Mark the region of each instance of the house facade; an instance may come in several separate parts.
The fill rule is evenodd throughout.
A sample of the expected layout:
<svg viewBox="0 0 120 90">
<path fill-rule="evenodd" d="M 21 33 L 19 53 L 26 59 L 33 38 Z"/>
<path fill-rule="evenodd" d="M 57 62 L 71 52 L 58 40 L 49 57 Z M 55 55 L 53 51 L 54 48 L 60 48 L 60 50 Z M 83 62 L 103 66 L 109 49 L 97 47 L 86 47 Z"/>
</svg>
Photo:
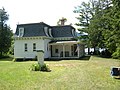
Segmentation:
<svg viewBox="0 0 120 90">
<path fill-rule="evenodd" d="M 52 26 L 45 24 L 47 23 L 41 22 L 39 23 L 21 24 L 17 25 L 16 31 L 14 37 L 14 58 L 19 59 L 32 59 L 36 58 L 37 54 L 37 50 L 43 50 L 44 52 L 44 56 L 45 60 L 47 58 L 51 59 L 55 58 L 59 59 L 68 58 L 78 58 L 84 56 L 84 44 L 80 43 L 76 40 L 77 35 L 76 34 L 75 28 L 70 25 L 58 26 Z"/>
</svg>

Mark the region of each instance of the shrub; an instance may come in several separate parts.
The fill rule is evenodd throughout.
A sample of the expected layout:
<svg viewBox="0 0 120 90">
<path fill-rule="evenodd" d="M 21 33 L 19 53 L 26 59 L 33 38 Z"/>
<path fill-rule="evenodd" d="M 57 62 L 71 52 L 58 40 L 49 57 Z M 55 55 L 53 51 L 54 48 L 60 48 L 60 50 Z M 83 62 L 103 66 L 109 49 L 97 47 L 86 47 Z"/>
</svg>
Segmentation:
<svg viewBox="0 0 120 90">
<path fill-rule="evenodd" d="M 102 51 L 101 54 L 102 57 L 109 58 L 111 57 L 112 53 L 108 52 L 110 51 L 106 49 L 107 50 Z"/>
<path fill-rule="evenodd" d="M 115 51 L 112 55 L 112 58 L 116 59 L 120 59 L 120 48 L 117 48 L 116 53 Z"/>
<path fill-rule="evenodd" d="M 15 57 L 12 61 L 15 62 L 16 62 L 16 61 Z"/>
<path fill-rule="evenodd" d="M 100 55 L 100 51 L 98 50 L 97 50 L 93 52 L 93 55 Z"/>
<path fill-rule="evenodd" d="M 41 65 L 37 63 L 38 64 L 32 64 L 32 66 L 30 68 L 31 71 L 43 71 L 50 72 L 51 71 L 49 67 L 45 64 L 41 66 Z"/>
<path fill-rule="evenodd" d="M 32 67 L 31 65 L 30 70 L 35 71 L 40 71 L 41 69 L 40 65 L 38 63 L 36 64 L 32 64 Z"/>
<path fill-rule="evenodd" d="M 49 67 L 47 66 L 49 65 L 43 64 L 45 65 L 41 66 L 41 71 L 45 71 L 50 72 L 51 71 Z"/>
</svg>

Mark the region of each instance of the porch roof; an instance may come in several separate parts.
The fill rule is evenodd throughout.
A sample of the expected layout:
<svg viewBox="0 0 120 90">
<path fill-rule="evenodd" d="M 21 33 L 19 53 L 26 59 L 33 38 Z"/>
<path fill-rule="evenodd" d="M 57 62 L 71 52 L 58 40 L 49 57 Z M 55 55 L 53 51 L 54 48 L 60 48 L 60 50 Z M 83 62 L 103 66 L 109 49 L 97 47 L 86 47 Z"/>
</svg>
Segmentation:
<svg viewBox="0 0 120 90">
<path fill-rule="evenodd" d="M 80 42 L 78 41 L 55 41 L 57 42 L 53 42 L 49 43 L 49 45 L 62 44 L 78 44 Z"/>
</svg>

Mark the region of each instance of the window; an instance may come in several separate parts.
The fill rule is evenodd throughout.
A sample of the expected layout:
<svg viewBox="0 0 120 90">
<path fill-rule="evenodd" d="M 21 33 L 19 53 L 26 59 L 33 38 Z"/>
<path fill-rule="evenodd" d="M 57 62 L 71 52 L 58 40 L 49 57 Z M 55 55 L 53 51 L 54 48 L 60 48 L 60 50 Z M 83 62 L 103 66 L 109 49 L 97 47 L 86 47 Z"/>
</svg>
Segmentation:
<svg viewBox="0 0 120 90">
<path fill-rule="evenodd" d="M 49 32 L 50 37 L 54 37 L 52 35 L 52 29 L 50 27 Z"/>
<path fill-rule="evenodd" d="M 73 36 L 75 36 L 75 32 L 73 28 L 72 31 Z"/>
<path fill-rule="evenodd" d="M 47 37 L 48 36 L 49 38 L 48 31 L 48 27 L 44 27 L 44 31 Z"/>
<path fill-rule="evenodd" d="M 55 53 L 58 53 L 58 49 L 55 49 Z"/>
<path fill-rule="evenodd" d="M 24 51 L 28 51 L 27 44 L 26 42 L 24 45 Z"/>
<path fill-rule="evenodd" d="M 36 51 L 36 43 L 33 43 L 33 51 Z"/>
<path fill-rule="evenodd" d="M 24 34 L 24 28 L 19 28 L 19 37 L 22 37 Z"/>
</svg>

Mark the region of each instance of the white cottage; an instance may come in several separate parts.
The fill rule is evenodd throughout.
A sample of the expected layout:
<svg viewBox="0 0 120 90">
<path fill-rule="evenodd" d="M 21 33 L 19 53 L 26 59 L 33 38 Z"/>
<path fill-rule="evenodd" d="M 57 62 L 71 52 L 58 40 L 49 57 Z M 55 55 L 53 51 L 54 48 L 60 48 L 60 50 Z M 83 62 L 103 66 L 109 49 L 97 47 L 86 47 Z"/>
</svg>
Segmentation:
<svg viewBox="0 0 120 90">
<path fill-rule="evenodd" d="M 56 58 L 54 59 L 59 59 L 68 58 L 66 59 L 73 58 L 79 58 L 83 56 L 84 56 L 84 44 L 78 42 L 75 38 L 77 37 L 76 34 L 75 27 L 74 29 L 71 25 L 57 26 L 50 26 L 42 22 L 38 23 L 22 24 L 17 25 L 16 31 L 14 39 L 14 58 L 19 59 L 34 59 L 37 55 L 37 50 L 43 50 L 44 52 L 44 58 L 47 59 L 47 58 L 51 59 Z"/>
</svg>

